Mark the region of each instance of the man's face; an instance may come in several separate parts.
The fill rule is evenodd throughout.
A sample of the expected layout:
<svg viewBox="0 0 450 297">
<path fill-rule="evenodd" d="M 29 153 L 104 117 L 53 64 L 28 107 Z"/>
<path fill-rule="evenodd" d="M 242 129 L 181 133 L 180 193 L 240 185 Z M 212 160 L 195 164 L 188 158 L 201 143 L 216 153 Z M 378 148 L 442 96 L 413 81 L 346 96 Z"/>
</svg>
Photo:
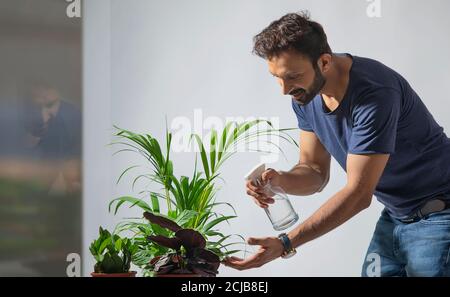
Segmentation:
<svg viewBox="0 0 450 297">
<path fill-rule="evenodd" d="M 52 89 L 40 88 L 35 88 L 32 93 L 32 100 L 36 107 L 38 107 L 41 111 L 42 118 L 45 126 L 50 120 L 55 117 L 58 111 L 60 102 L 59 95 L 56 91 Z"/>
<path fill-rule="evenodd" d="M 34 136 L 39 137 L 46 133 L 49 124 L 52 119 L 55 118 L 59 110 L 60 104 L 60 98 L 58 92 L 55 90 L 47 88 L 36 87 L 32 90 L 31 95 L 31 103 L 29 112 L 30 112 L 28 120 L 29 129 Z"/>
<path fill-rule="evenodd" d="M 293 50 L 288 50 L 268 60 L 269 70 L 273 76 L 277 77 L 279 83 L 282 89 L 282 93 L 285 95 L 290 95 L 299 105 L 305 105 L 312 101 L 317 94 L 318 94 L 325 84 L 326 80 L 316 63 L 313 64 L 307 57 Z"/>
</svg>

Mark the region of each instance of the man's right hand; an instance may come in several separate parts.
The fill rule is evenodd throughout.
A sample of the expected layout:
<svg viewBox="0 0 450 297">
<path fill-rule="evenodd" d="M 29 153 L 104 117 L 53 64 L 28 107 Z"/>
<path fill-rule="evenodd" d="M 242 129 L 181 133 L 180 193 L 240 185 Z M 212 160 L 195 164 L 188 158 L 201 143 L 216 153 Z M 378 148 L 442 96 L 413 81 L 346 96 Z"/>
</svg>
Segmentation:
<svg viewBox="0 0 450 297">
<path fill-rule="evenodd" d="M 262 177 L 262 184 L 260 185 L 255 184 L 253 181 L 246 181 L 246 193 L 253 198 L 256 204 L 262 208 L 267 208 L 269 204 L 274 204 L 274 199 L 268 196 L 264 191 L 264 187 L 270 180 L 270 184 L 274 186 L 279 186 L 281 177 L 280 173 L 273 169 L 270 168 L 263 172 Z"/>
</svg>

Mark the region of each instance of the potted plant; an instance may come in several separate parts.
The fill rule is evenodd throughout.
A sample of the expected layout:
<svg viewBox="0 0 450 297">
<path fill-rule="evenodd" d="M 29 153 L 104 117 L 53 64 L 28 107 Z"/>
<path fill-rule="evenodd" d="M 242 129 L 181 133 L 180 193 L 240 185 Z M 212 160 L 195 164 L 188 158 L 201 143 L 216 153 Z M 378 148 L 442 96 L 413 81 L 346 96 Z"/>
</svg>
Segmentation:
<svg viewBox="0 0 450 297">
<path fill-rule="evenodd" d="M 100 227 L 99 230 L 99 237 L 90 244 L 90 251 L 96 260 L 96 263 L 94 267 L 94 272 L 90 273 L 94 277 L 133 277 L 136 275 L 136 271 L 130 271 L 130 266 L 133 253 L 137 250 L 137 246 L 129 238 L 122 238 L 116 234 L 112 234 L 107 230 Z"/>
<path fill-rule="evenodd" d="M 156 276 L 199 276 L 212 277 L 217 275 L 220 262 L 220 258 L 214 253 L 206 248 L 206 241 L 199 231 L 191 229 L 184 229 L 173 221 L 167 218 L 153 214 L 149 212 L 145 212 L 144 217 L 152 223 L 169 230 L 174 234 L 170 237 L 159 235 L 148 236 L 149 241 L 168 249 L 167 253 L 156 257 L 150 261 Z"/>
<path fill-rule="evenodd" d="M 210 140 L 206 143 L 198 134 L 192 134 L 190 139 L 194 141 L 199 149 L 202 169 L 197 168 L 197 157 L 195 160 L 191 176 L 176 176 L 171 158 L 171 148 L 172 134 L 166 129 L 165 149 L 162 147 L 157 139 L 148 134 L 140 134 L 119 128 L 115 136 L 119 139 L 111 144 L 124 146 L 119 152 L 134 152 L 142 155 L 152 168 L 134 177 L 132 184 L 132 188 L 141 181 L 147 181 L 146 187 L 138 193 L 142 197 L 124 196 L 111 200 L 108 211 L 116 213 L 125 203 L 131 207 L 140 207 L 146 214 L 146 220 L 142 218 L 128 218 L 117 225 L 115 233 L 131 232 L 138 250 L 132 255 L 132 262 L 142 269 L 144 276 L 160 275 L 171 266 L 171 270 L 165 272 L 179 275 L 187 269 L 186 263 L 193 263 L 193 256 L 198 252 L 210 255 L 214 267 L 225 257 L 243 249 L 229 249 L 232 245 L 245 244 L 244 238 L 237 234 L 224 234 L 216 227 L 221 223 L 237 217 L 232 205 L 226 202 L 216 202 L 216 195 L 219 190 L 220 168 L 235 153 L 238 144 L 246 145 L 264 135 L 275 135 L 295 143 L 295 142 L 285 131 L 290 129 L 273 129 L 270 122 L 262 120 L 240 123 L 228 122 L 220 134 L 212 128 Z M 159 218 L 163 217 L 175 224 L 179 230 L 169 229 L 149 219 L 149 214 Z M 186 233 L 198 239 L 196 247 L 186 249 L 186 244 L 178 235 Z M 234 213 L 226 215 L 217 211 L 219 205 L 228 206 Z M 141 166 L 134 165 L 125 169 L 119 177 L 117 183 L 128 173 Z M 160 185 L 160 191 L 148 191 L 148 185 Z M 217 273 L 216 268 L 199 275 L 209 275 Z M 229 242 L 233 236 L 241 238 L 240 242 Z M 264 124 L 267 128 L 261 130 L 257 127 Z M 177 241 L 179 245 L 167 245 Z"/>
</svg>

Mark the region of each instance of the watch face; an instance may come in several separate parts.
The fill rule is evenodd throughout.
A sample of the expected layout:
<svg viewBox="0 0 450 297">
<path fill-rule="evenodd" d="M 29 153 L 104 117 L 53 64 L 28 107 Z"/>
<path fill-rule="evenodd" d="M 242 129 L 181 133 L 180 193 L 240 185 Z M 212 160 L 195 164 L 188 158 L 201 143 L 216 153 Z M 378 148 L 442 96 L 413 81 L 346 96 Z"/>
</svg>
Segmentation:
<svg viewBox="0 0 450 297">
<path fill-rule="evenodd" d="M 291 251 L 283 253 L 282 258 L 286 259 L 291 257 L 295 255 L 296 254 L 296 250 L 294 249 L 291 250 Z"/>
</svg>

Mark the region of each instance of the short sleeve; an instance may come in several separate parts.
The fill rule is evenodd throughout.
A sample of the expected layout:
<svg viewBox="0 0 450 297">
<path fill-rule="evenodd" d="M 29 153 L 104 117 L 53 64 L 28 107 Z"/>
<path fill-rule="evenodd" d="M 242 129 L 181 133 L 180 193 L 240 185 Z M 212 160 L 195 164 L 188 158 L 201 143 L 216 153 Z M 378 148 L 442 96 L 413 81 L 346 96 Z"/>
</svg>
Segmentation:
<svg viewBox="0 0 450 297">
<path fill-rule="evenodd" d="M 351 135 L 349 143 L 348 152 L 352 154 L 373 154 L 377 153 L 386 154 L 390 154 L 395 152 L 395 146 L 398 123 L 401 105 L 401 95 L 397 90 L 389 88 L 383 88 L 361 99 L 354 107 L 351 115 L 353 123 Z"/>
<path fill-rule="evenodd" d="M 310 124 L 307 120 L 304 112 L 300 106 L 293 100 L 292 101 L 292 107 L 296 115 L 298 123 L 298 127 L 302 130 L 308 131 L 312 132 L 313 130 Z"/>
</svg>

